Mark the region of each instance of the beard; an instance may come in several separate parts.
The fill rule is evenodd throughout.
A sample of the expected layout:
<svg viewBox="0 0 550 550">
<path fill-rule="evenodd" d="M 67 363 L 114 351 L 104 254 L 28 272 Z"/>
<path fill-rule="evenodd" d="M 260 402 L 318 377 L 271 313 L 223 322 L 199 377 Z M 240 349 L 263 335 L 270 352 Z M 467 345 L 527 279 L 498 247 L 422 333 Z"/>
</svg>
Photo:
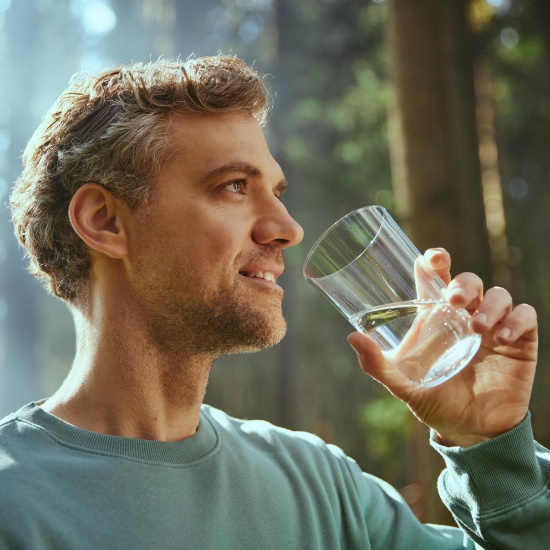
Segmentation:
<svg viewBox="0 0 550 550">
<path fill-rule="evenodd" d="M 239 274 L 232 286 L 215 291 L 197 288 L 193 294 L 184 298 L 176 291 L 177 283 L 170 284 L 175 278 L 164 279 L 155 277 L 149 279 L 141 289 L 141 295 L 147 297 L 146 304 L 145 320 L 149 337 L 161 353 L 209 355 L 214 359 L 227 355 L 237 353 L 258 351 L 279 343 L 285 335 L 287 327 L 281 309 L 281 292 L 274 288 L 264 287 L 254 288 L 254 299 L 249 292 L 242 293 L 242 282 L 237 278 L 243 276 Z"/>
<path fill-rule="evenodd" d="M 180 342 L 183 332 L 185 336 L 185 347 L 199 353 L 205 353 L 216 357 L 243 352 L 254 352 L 277 344 L 284 336 L 286 332 L 286 323 L 282 314 L 280 306 L 253 303 L 253 304 L 238 298 L 238 292 L 232 290 L 217 294 L 209 299 L 201 299 L 194 303 L 188 303 L 178 312 L 180 319 L 185 319 L 184 327 L 179 326 Z M 266 297 L 270 302 L 274 298 Z"/>
</svg>

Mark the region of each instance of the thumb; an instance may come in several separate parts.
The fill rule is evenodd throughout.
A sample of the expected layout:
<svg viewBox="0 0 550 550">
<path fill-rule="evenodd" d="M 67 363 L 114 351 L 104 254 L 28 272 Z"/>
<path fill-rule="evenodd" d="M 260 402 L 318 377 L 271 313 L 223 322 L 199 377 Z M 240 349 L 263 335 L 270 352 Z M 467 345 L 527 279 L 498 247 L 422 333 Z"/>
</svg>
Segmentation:
<svg viewBox="0 0 550 550">
<path fill-rule="evenodd" d="M 349 335 L 347 339 L 352 348 L 356 351 L 359 363 L 363 371 L 386 387 L 393 395 L 399 396 L 406 392 L 406 389 L 410 386 L 410 382 L 404 374 L 398 369 L 387 361 L 377 343 L 369 336 L 360 332 L 354 332 Z"/>
</svg>

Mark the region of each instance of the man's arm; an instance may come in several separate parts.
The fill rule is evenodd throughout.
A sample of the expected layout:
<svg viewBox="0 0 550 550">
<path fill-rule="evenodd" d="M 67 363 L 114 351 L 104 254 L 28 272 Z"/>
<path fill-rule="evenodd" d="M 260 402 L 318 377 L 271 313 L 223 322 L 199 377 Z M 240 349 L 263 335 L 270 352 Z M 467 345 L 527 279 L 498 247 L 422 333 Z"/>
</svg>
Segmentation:
<svg viewBox="0 0 550 550">
<path fill-rule="evenodd" d="M 438 487 L 441 498 L 453 514 L 457 522 L 470 538 L 485 548 L 494 548 L 547 550 L 550 539 L 550 452 L 533 440 L 529 413 L 520 425 L 508 432 L 481 444 L 465 449 L 458 447 L 446 447 L 439 444 L 433 432 L 431 444 L 443 457 L 447 465 L 439 480 Z"/>
<path fill-rule="evenodd" d="M 432 388 L 422 388 L 414 385 L 401 373 L 386 362 L 376 343 L 366 335 L 356 332 L 349 336 L 349 342 L 356 350 L 362 370 L 384 385 L 393 394 L 405 402 L 416 416 L 433 430 L 439 449 L 446 457 L 449 467 L 442 478 L 443 498 L 451 506 L 452 498 L 446 496 L 450 486 L 457 486 L 458 480 L 479 485 L 466 506 L 484 506 L 492 483 L 480 484 L 479 479 L 491 479 L 497 467 L 500 473 L 519 467 L 512 491 L 499 497 L 510 502 L 501 502 L 499 506 L 517 507 L 524 499 L 523 491 L 533 476 L 541 480 L 542 472 L 548 470 L 548 461 L 541 463 L 534 456 L 532 437 L 529 441 L 530 450 L 522 448 L 522 459 L 514 465 L 501 460 L 506 457 L 488 454 L 501 462 L 493 464 L 483 452 L 483 448 L 499 447 L 503 437 L 514 441 L 514 434 L 507 435 L 522 424 L 527 415 L 536 366 L 538 345 L 536 311 L 525 303 L 514 307 L 509 293 L 500 287 L 491 288 L 484 295 L 482 281 L 475 274 L 465 273 L 450 281 L 450 256 L 443 249 L 432 249 L 425 254 L 438 273 L 448 285 L 448 298 L 451 304 L 468 309 L 472 315 L 471 328 L 483 337 L 479 351 L 466 368 L 443 384 Z M 527 516 L 513 525 L 517 533 L 523 528 L 526 536 L 533 523 L 545 522 L 545 544 L 550 538 L 550 500 L 548 496 L 537 503 L 536 510 L 525 508 Z M 469 468 L 464 469 L 464 463 L 454 461 L 459 457 L 470 456 Z M 547 485 L 538 484 L 539 492 L 549 491 Z M 487 548 L 515 547 L 515 546 L 487 546 Z M 540 513 L 540 506 L 546 506 L 544 515 Z"/>
</svg>

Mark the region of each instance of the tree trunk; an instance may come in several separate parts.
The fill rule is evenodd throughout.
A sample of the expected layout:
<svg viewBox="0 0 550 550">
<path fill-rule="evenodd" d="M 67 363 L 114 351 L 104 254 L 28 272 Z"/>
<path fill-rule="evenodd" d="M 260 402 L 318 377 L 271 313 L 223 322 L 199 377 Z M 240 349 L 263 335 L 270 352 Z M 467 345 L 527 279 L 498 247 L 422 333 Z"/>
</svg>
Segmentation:
<svg viewBox="0 0 550 550">
<path fill-rule="evenodd" d="M 422 250 L 431 246 L 443 246 L 452 254 L 453 272 L 474 271 L 488 283 L 491 279 L 490 255 L 485 225 L 475 118 L 475 98 L 471 38 L 466 21 L 467 0 L 388 0 L 390 59 L 395 98 L 390 113 L 392 131 L 391 140 L 392 166 L 397 213 L 416 245 Z"/>
<path fill-rule="evenodd" d="M 485 222 L 476 127 L 476 111 L 471 40 L 466 21 L 467 0 L 388 0 L 388 17 L 390 64 L 394 89 L 394 100 L 390 110 L 391 135 L 390 140 L 396 209 L 399 218 L 404 222 L 408 233 L 420 250 L 435 246 L 443 246 L 452 254 L 454 274 L 463 271 L 474 271 L 482 277 L 487 285 L 491 279 L 491 261 Z M 425 430 L 414 430 L 411 447 L 412 461 L 423 498 L 421 520 L 433 522 L 449 522 L 451 518 L 436 495 L 436 480 L 443 464 L 428 447 Z"/>
</svg>

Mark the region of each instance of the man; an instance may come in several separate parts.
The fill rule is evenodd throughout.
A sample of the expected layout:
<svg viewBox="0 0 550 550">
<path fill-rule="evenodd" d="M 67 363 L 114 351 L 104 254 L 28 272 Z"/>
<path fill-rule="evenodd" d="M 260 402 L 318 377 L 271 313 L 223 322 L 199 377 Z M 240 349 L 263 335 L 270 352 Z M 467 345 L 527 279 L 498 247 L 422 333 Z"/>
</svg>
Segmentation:
<svg viewBox="0 0 550 550">
<path fill-rule="evenodd" d="M 212 361 L 225 354 L 257 350 L 277 343 L 286 332 L 281 307 L 283 292 L 275 280 L 283 272 L 283 251 L 301 241 L 302 231 L 279 200 L 287 184 L 261 133 L 268 101 L 259 76 L 238 59 L 223 56 L 180 62 L 168 60 L 119 68 L 93 78 L 74 80 L 35 133 L 24 154 L 24 168 L 11 197 L 15 230 L 27 251 L 34 273 L 44 278 L 54 293 L 68 303 L 76 322 L 77 348 L 71 371 L 58 391 L 41 403 L 32 403 L 0 422 L 0 548 L 118 548 L 263 549 L 474 548 L 474 541 L 487 548 L 543 548 L 550 533 L 547 453 L 533 442 L 527 409 L 537 357 L 536 313 L 527 305 L 513 307 L 508 292 L 495 288 L 483 295 L 478 277 L 465 273 L 450 281 L 448 253 L 436 248 L 426 256 L 450 286 L 450 302 L 474 311 L 472 327 L 483 336 L 483 346 L 469 367 L 437 389 L 416 388 L 387 368 L 380 352 L 370 337 L 355 332 L 349 338 L 363 369 L 409 405 L 419 419 L 433 428 L 433 445 L 445 456 L 449 466 L 441 480 L 441 493 L 468 537 L 458 529 L 420 525 L 396 491 L 381 481 L 360 472 L 356 464 L 337 449 L 310 435 L 290 432 L 259 421 L 238 421 L 202 403 Z"/>
</svg>

